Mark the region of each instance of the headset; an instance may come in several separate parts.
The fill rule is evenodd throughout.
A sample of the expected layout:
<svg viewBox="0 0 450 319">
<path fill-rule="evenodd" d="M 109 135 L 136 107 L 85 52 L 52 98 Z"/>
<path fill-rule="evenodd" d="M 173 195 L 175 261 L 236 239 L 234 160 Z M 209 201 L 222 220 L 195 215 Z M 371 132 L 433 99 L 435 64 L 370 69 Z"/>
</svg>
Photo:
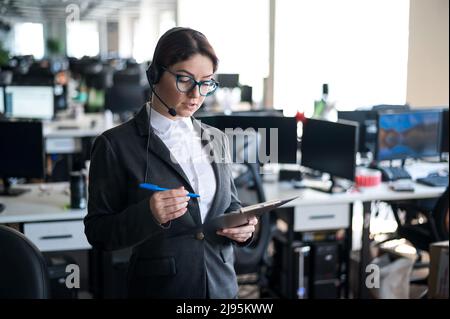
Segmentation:
<svg viewBox="0 0 450 319">
<path fill-rule="evenodd" d="M 155 49 L 154 55 L 152 61 L 150 65 L 146 71 L 147 78 L 152 92 L 161 102 L 168 110 L 169 114 L 174 117 L 177 115 L 176 110 L 172 107 L 168 106 L 154 90 L 154 85 L 159 82 L 164 71 L 160 69 L 161 67 L 155 59 L 158 55 L 161 45 L 167 37 L 168 37 L 179 31 L 188 31 L 193 29 L 182 27 L 174 27 L 166 32 L 159 40 Z"/>
</svg>

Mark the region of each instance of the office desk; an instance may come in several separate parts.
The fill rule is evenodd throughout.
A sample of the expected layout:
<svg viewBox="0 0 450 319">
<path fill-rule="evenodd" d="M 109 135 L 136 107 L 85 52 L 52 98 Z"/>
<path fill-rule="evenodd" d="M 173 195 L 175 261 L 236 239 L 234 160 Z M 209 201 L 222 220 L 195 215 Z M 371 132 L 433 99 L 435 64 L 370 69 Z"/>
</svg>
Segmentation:
<svg viewBox="0 0 450 319">
<path fill-rule="evenodd" d="M 104 114 L 85 114 L 76 119 L 68 119 L 58 120 L 47 123 L 45 123 L 44 130 L 46 153 L 71 154 L 76 153 L 81 151 L 82 147 L 81 139 L 88 137 L 95 137 L 111 127 L 105 123 Z"/>
<path fill-rule="evenodd" d="M 290 182 L 264 182 L 263 186 L 267 200 L 282 199 L 299 196 L 296 200 L 287 203 L 284 207 L 289 209 L 290 214 L 284 214 L 280 216 L 285 220 L 288 227 L 288 242 L 293 243 L 293 232 L 302 232 L 323 230 L 346 229 L 346 254 L 345 258 L 348 264 L 350 257 L 352 238 L 352 215 L 354 202 L 363 202 L 363 225 L 359 275 L 359 288 L 358 297 L 367 298 L 368 294 L 365 287 L 366 267 L 370 261 L 369 246 L 369 237 L 371 209 L 370 204 L 374 201 L 381 201 L 392 202 L 419 199 L 438 198 L 446 189 L 442 187 L 431 187 L 415 183 L 415 192 L 396 192 L 390 189 L 389 183 L 383 183 L 377 187 L 363 188 L 353 192 L 337 194 L 330 194 L 308 189 L 295 189 Z M 429 172 L 448 169 L 448 163 L 416 163 L 406 168 L 414 179 L 426 176 Z M 239 194 L 241 200 L 250 202 L 251 192 L 240 189 Z M 348 296 L 348 282 L 345 295 Z M 347 279 L 349 278 L 348 267 L 347 268 Z"/>
<path fill-rule="evenodd" d="M 346 229 L 346 257 L 348 263 L 351 249 L 352 237 L 352 218 L 353 204 L 360 201 L 364 203 L 364 217 L 360 269 L 359 275 L 361 286 L 358 296 L 364 297 L 365 269 L 370 260 L 368 252 L 369 243 L 370 203 L 377 200 L 392 201 L 431 198 L 437 198 L 444 192 L 445 188 L 435 188 L 417 184 L 414 193 L 395 192 L 389 189 L 388 184 L 384 183 L 378 187 L 362 189 L 358 192 L 339 194 L 328 194 L 309 189 L 295 189 L 288 183 L 263 183 L 267 200 L 300 196 L 286 205 L 291 213 L 287 217 L 291 219 L 292 223 L 287 223 L 291 232 L 301 232 L 332 229 Z M 0 214 L 0 224 L 19 223 L 25 235 L 37 245 L 40 250 L 46 252 L 68 250 L 79 250 L 92 249 L 84 234 L 83 218 L 86 214 L 86 210 L 73 210 L 64 208 L 69 204 L 68 182 L 45 184 L 46 190 L 41 189 L 39 184 L 16 186 L 28 188 L 32 190 L 18 197 L 0 197 L 0 202 L 6 205 L 6 210 Z M 417 177 L 424 176 L 430 171 L 448 167 L 447 163 L 433 165 L 427 164 L 416 167 L 418 173 L 413 176 Z M 243 202 L 250 194 L 240 189 L 240 198 Z M 347 267 L 347 281 L 349 267 Z M 348 290 L 348 282 L 345 289 Z"/>
<path fill-rule="evenodd" d="M 8 197 L 0 196 L 0 202 L 5 205 L 5 209 L 0 215 L 0 224 L 19 224 L 22 232 L 43 252 L 70 250 L 82 250 L 91 248 L 84 233 L 83 217 L 87 214 L 86 210 L 75 210 L 66 208 L 70 202 L 69 189 L 68 183 L 54 183 L 50 184 L 38 184 L 20 185 L 15 187 L 31 189 L 30 191 L 20 196 L 14 197 Z"/>
</svg>

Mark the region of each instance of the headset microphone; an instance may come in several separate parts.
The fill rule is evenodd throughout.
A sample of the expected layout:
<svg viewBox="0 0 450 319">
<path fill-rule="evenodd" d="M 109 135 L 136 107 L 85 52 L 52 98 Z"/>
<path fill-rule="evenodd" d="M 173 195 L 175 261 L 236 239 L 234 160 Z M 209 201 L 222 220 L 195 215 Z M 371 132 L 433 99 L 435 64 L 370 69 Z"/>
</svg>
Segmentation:
<svg viewBox="0 0 450 319">
<path fill-rule="evenodd" d="M 173 108 L 168 106 L 160 97 L 154 90 L 153 85 L 151 85 L 151 90 L 155 95 L 168 110 L 169 114 L 174 117 L 177 116 L 176 110 Z"/>
</svg>

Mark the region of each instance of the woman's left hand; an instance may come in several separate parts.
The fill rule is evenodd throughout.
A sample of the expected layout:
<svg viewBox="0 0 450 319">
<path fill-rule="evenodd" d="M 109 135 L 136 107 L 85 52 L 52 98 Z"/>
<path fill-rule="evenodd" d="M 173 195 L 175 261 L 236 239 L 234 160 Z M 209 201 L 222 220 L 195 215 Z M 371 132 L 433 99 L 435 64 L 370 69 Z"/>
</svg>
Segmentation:
<svg viewBox="0 0 450 319">
<path fill-rule="evenodd" d="M 227 228 L 217 231 L 217 234 L 220 235 L 227 237 L 232 240 L 239 242 L 244 242 L 250 238 L 255 230 L 255 225 L 257 225 L 258 221 L 257 217 L 253 217 L 249 220 L 248 224 L 242 226 L 230 228 Z"/>
</svg>

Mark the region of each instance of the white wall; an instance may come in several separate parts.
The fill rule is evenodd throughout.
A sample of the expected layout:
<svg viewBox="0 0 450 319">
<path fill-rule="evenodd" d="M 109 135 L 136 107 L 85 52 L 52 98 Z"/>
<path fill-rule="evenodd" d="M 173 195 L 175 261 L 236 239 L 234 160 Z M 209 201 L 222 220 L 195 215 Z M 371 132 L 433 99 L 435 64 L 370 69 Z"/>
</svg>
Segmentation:
<svg viewBox="0 0 450 319">
<path fill-rule="evenodd" d="M 410 25 L 407 94 L 407 102 L 413 106 L 436 106 L 449 105 L 449 0 L 410 0 Z"/>
</svg>

